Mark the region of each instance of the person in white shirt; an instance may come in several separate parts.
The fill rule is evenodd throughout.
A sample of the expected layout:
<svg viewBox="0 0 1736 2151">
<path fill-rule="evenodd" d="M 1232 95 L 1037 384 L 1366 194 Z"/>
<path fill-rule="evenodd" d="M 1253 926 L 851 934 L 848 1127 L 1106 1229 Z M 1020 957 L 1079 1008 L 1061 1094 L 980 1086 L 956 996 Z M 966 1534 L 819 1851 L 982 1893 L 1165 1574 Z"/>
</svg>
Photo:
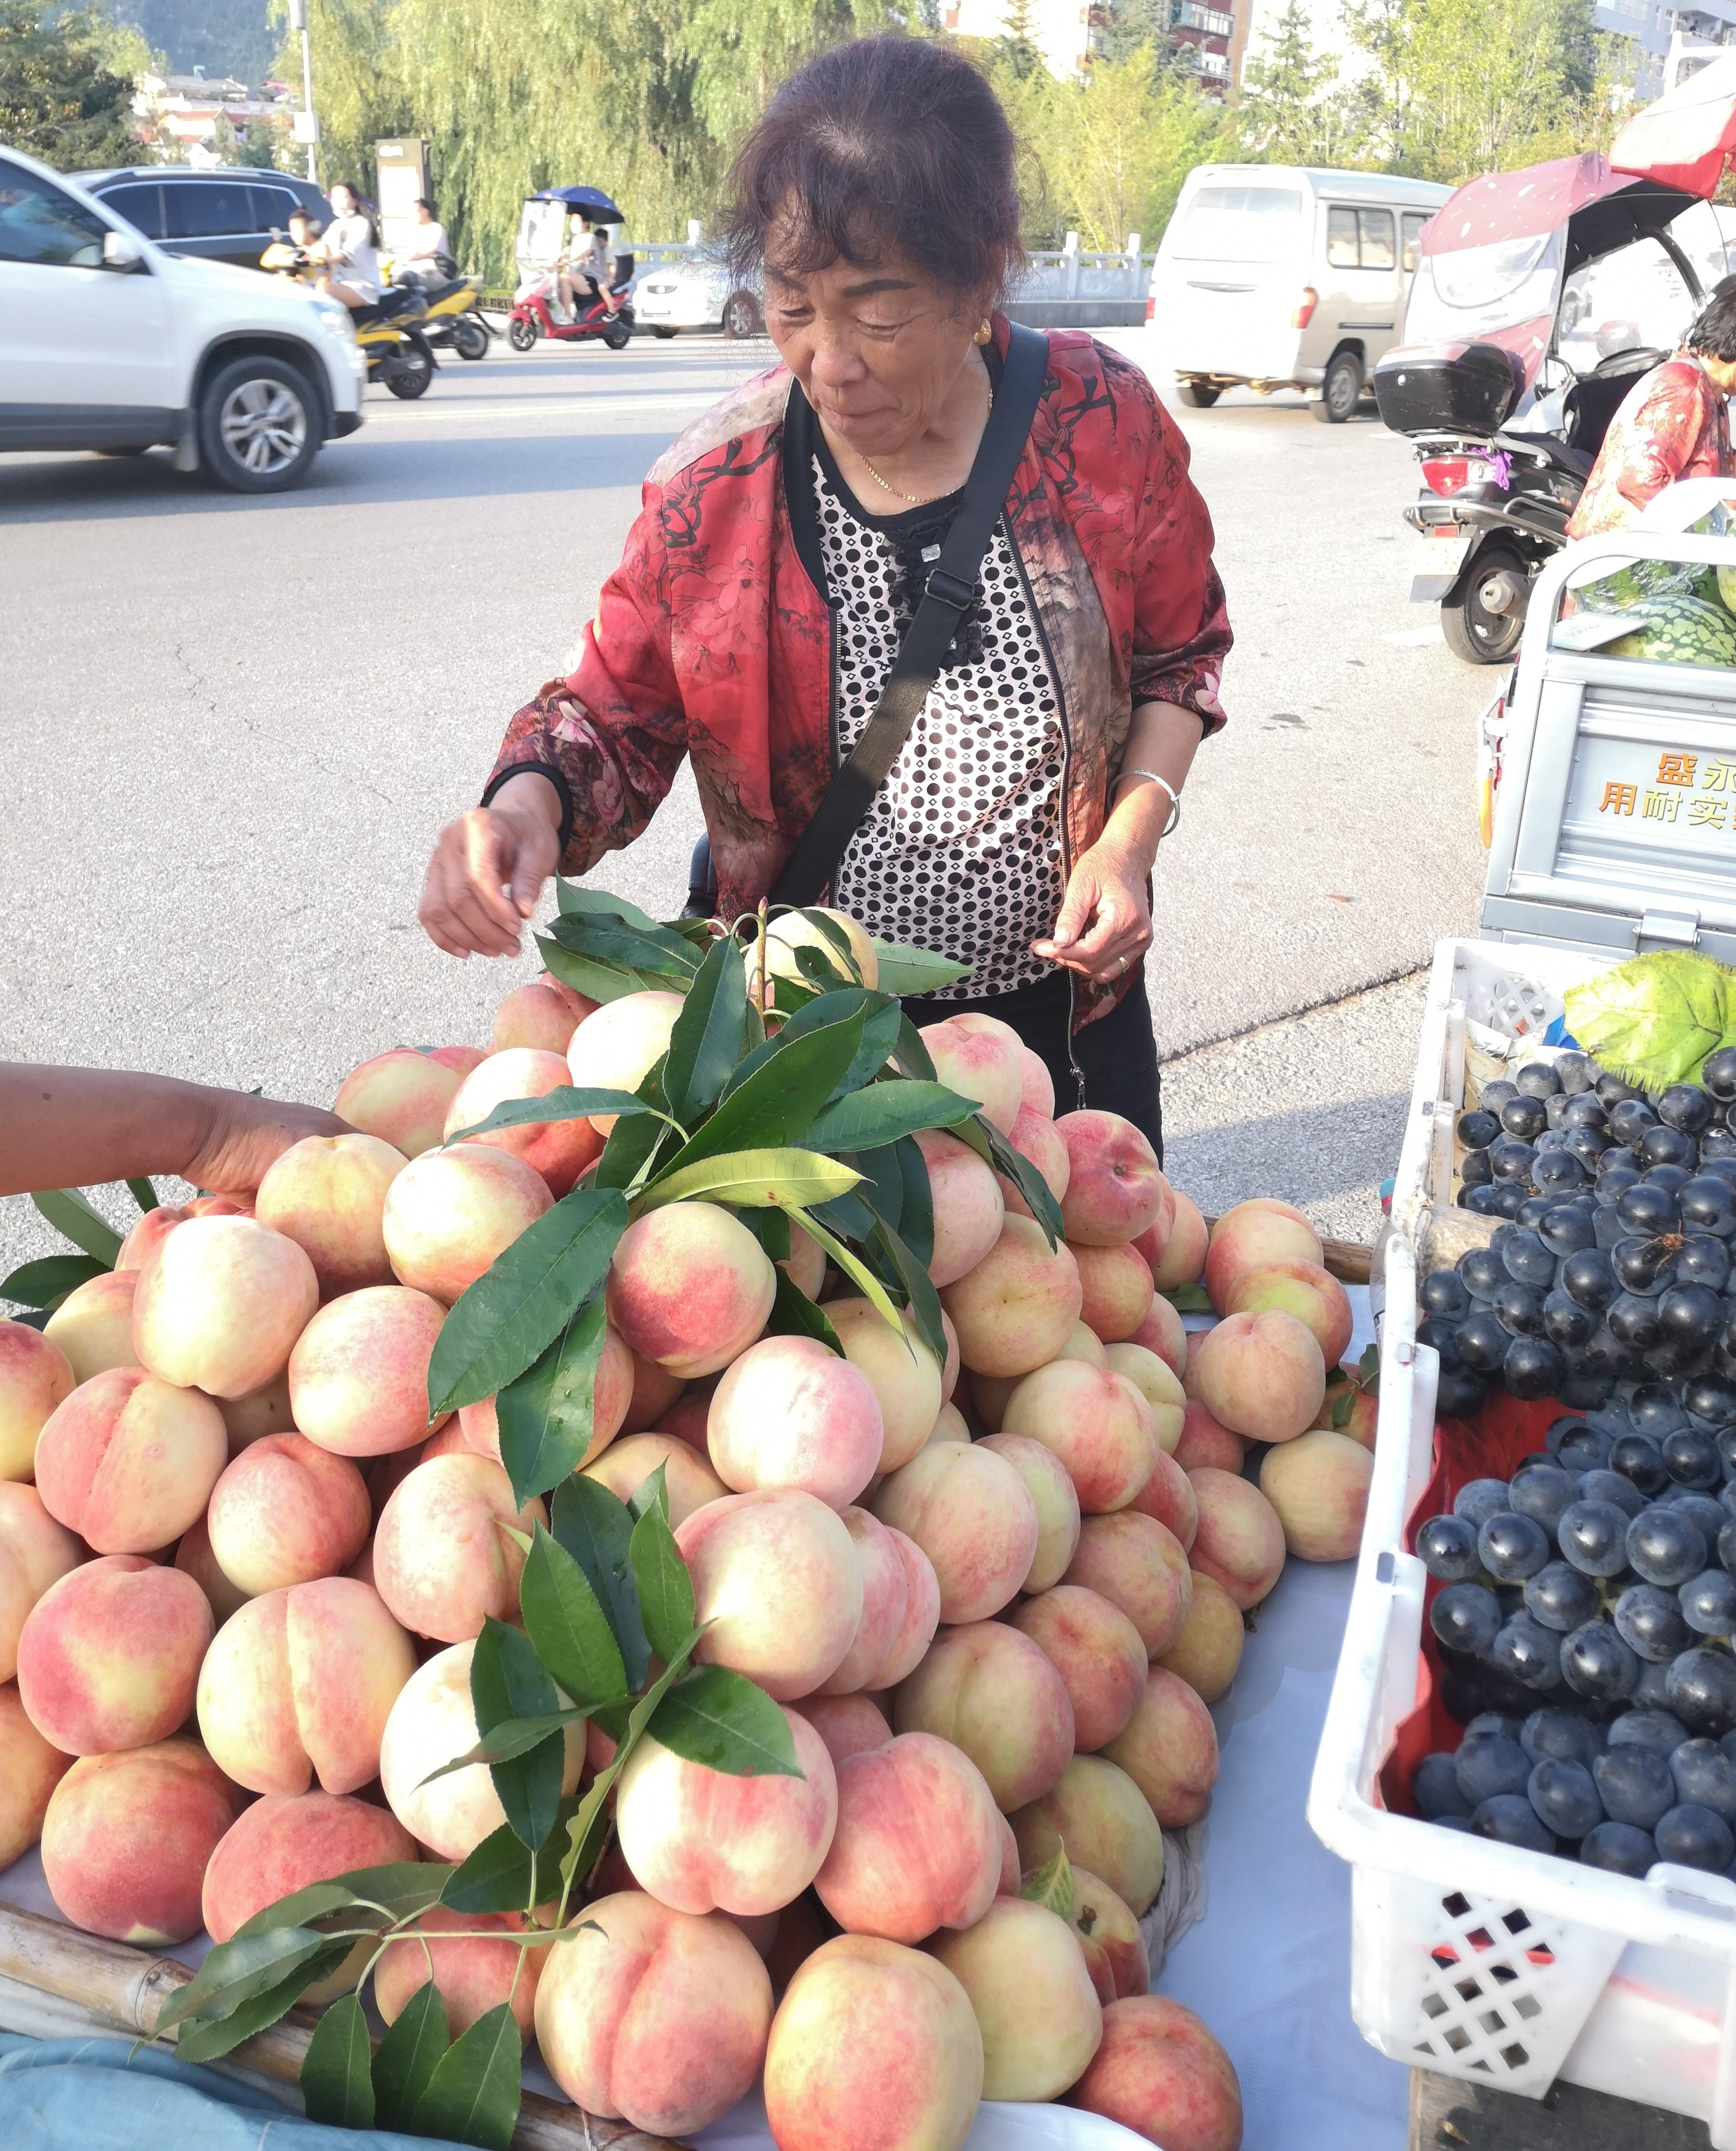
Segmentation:
<svg viewBox="0 0 1736 2151">
<path fill-rule="evenodd" d="M 381 296 L 380 272 L 372 224 L 362 210 L 356 190 L 341 181 L 330 187 L 327 197 L 335 215 L 318 243 L 317 251 L 326 266 L 322 287 L 354 311 L 373 306 Z"/>
<path fill-rule="evenodd" d="M 456 273 L 445 226 L 435 219 L 433 205 L 426 198 L 418 198 L 414 205 L 416 220 L 397 266 L 401 271 L 414 272 L 430 287 L 446 282 Z"/>
<path fill-rule="evenodd" d="M 583 245 L 569 253 L 557 281 L 562 307 L 574 318 L 591 296 L 600 296 L 611 310 L 619 303 L 610 291 L 615 270 L 605 229 L 581 220 L 586 237 Z"/>
</svg>

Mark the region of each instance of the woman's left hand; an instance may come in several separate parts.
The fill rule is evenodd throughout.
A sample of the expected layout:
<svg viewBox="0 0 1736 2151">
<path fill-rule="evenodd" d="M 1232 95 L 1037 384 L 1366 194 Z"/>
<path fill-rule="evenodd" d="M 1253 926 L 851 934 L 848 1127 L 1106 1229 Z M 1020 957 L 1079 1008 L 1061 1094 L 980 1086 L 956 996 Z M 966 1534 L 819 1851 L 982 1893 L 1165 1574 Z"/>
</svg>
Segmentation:
<svg viewBox="0 0 1736 2151">
<path fill-rule="evenodd" d="M 1075 865 L 1051 938 L 1033 944 L 1035 954 L 1071 969 L 1096 981 L 1114 983 L 1135 968 L 1154 938 L 1146 891 L 1146 869 L 1128 850 L 1105 838 L 1086 853 Z"/>
</svg>

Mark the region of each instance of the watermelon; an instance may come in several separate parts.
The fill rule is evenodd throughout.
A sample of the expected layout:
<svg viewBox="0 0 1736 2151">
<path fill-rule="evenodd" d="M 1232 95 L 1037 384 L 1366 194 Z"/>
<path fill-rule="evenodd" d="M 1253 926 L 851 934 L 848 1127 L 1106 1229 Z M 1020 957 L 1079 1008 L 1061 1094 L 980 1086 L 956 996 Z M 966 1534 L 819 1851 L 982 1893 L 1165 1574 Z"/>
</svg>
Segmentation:
<svg viewBox="0 0 1736 2151">
<path fill-rule="evenodd" d="M 1736 620 L 1723 609 L 1693 597 L 1672 597 L 1650 600 L 1645 604 L 1646 623 L 1605 646 L 1605 655 L 1687 665 L 1736 667 Z"/>
</svg>

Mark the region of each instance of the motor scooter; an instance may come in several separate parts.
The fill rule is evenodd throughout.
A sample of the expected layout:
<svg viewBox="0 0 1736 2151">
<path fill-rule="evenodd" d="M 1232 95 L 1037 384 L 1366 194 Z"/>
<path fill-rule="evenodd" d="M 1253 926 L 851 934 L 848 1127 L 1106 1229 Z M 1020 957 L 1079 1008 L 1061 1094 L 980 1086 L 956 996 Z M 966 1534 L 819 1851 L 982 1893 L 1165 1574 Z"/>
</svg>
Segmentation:
<svg viewBox="0 0 1736 2151">
<path fill-rule="evenodd" d="M 579 301 L 575 315 L 570 319 L 558 312 L 558 281 L 553 271 L 534 274 L 519 286 L 509 321 L 508 342 L 516 352 L 531 351 L 539 337 L 563 344 L 600 340 L 610 350 L 622 350 L 630 340 L 634 319 L 630 300 L 612 308 L 600 294 Z"/>
<path fill-rule="evenodd" d="M 351 325 L 367 362 L 367 377 L 403 400 L 418 399 L 430 385 L 438 362 L 420 324 L 426 316 L 425 298 L 419 285 L 388 286 L 379 301 L 365 309 L 351 309 Z M 261 256 L 261 266 L 267 271 L 309 282 L 321 265 L 305 251 L 278 239 Z"/>
<path fill-rule="evenodd" d="M 471 362 L 487 357 L 491 338 L 500 333 L 488 324 L 478 309 L 483 279 L 476 276 L 442 277 L 440 274 L 393 266 L 392 281 L 407 288 L 418 286 L 426 307 L 423 331 L 432 347 L 454 349 L 461 359 Z"/>
</svg>

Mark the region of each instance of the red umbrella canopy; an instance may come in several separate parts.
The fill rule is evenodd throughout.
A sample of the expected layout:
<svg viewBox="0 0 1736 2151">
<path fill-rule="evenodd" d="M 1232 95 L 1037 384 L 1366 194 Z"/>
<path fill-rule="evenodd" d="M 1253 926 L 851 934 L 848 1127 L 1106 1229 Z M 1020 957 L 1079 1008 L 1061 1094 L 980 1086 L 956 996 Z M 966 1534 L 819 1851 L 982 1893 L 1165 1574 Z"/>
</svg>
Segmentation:
<svg viewBox="0 0 1736 2151">
<path fill-rule="evenodd" d="M 1462 185 L 1430 220 L 1421 234 L 1422 251 L 1429 256 L 1543 235 L 1560 229 L 1575 212 L 1632 185 L 1628 170 L 1614 170 L 1597 152 L 1586 152 L 1574 157 L 1549 161 L 1516 171 L 1485 175 Z"/>
<path fill-rule="evenodd" d="M 1618 133 L 1610 153 L 1610 164 L 1617 172 L 1637 175 L 1709 200 L 1719 183 L 1727 156 L 1736 149 L 1736 55 L 1711 62 L 1652 104 L 1636 112 Z"/>
</svg>

